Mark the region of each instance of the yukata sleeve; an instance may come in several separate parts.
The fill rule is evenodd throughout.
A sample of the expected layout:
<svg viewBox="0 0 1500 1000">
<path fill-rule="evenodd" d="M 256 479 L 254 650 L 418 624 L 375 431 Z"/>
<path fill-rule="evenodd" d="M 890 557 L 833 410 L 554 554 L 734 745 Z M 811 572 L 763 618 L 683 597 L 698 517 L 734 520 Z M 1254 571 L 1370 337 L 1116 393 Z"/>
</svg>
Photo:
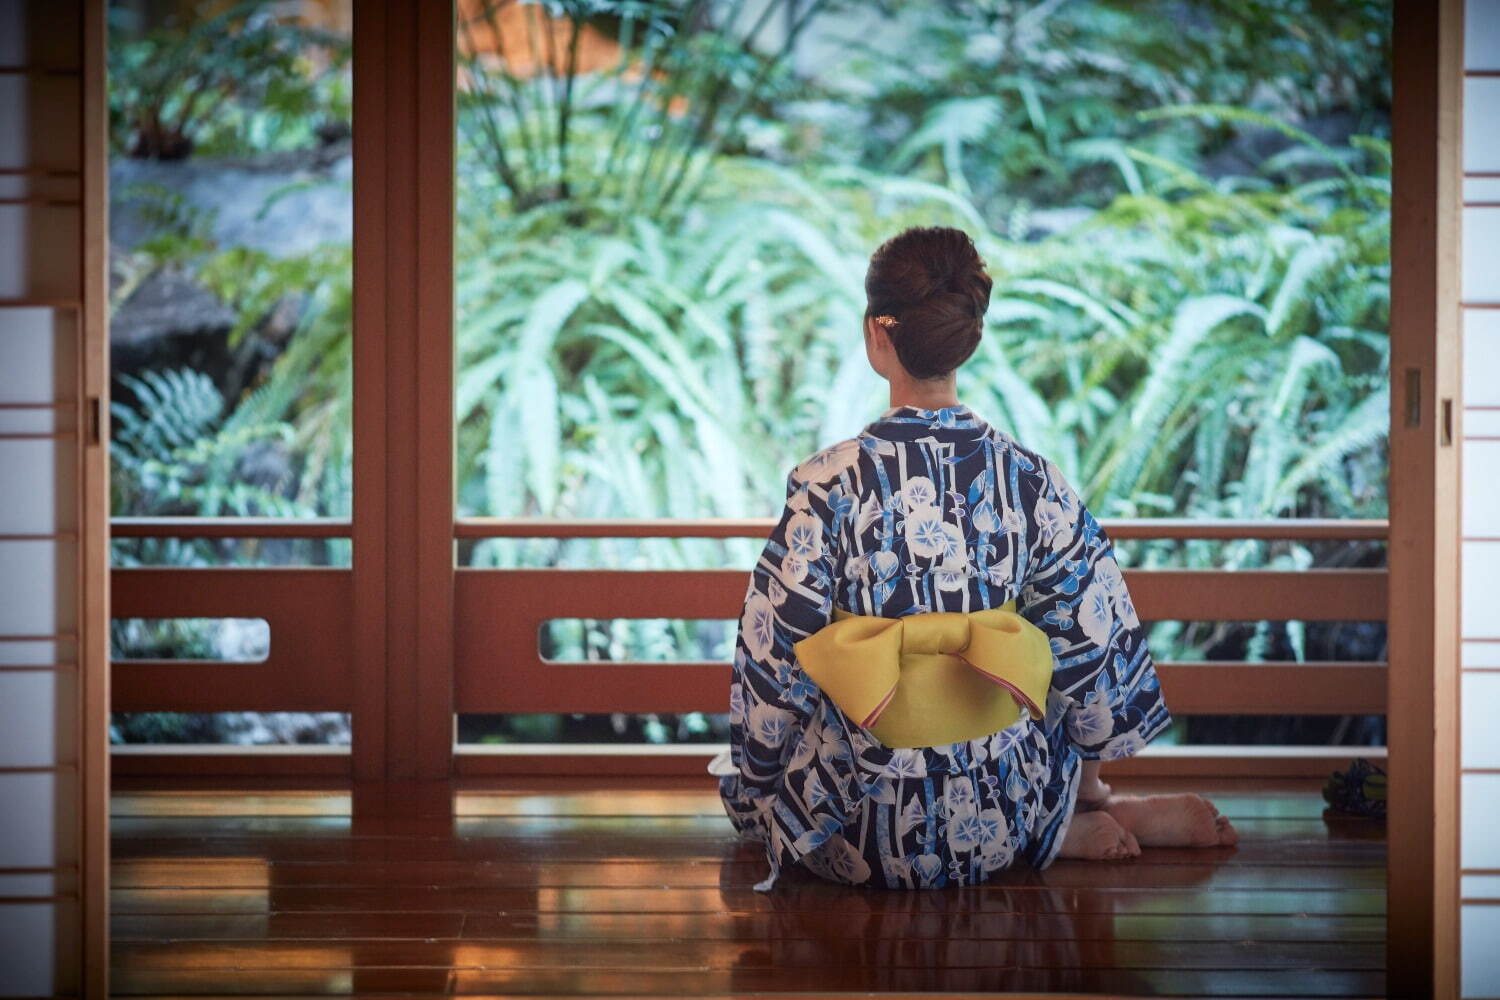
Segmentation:
<svg viewBox="0 0 1500 1000">
<path fill-rule="evenodd" d="M 815 495 L 794 470 L 787 478 L 787 502 L 751 573 L 739 619 L 730 689 L 730 743 L 728 765 L 720 774 L 720 794 L 735 830 L 751 839 L 771 843 L 771 808 L 786 776 L 786 763 L 817 704 L 818 689 L 796 662 L 792 645 L 831 621 L 834 585 L 834 533 L 824 498 Z"/>
<path fill-rule="evenodd" d="M 1169 725 L 1171 719 L 1143 629 L 1116 560 L 1112 542 L 1053 463 L 1042 458 L 1037 477 L 1022 477 L 1034 483 L 1030 492 L 1023 487 L 1021 500 L 1028 525 L 1028 574 L 1017 602 L 1017 612 L 1047 633 L 1055 658 L 1052 688 L 1063 696 L 1065 732 L 1084 760 L 1107 760 L 1133 755 Z"/>
</svg>

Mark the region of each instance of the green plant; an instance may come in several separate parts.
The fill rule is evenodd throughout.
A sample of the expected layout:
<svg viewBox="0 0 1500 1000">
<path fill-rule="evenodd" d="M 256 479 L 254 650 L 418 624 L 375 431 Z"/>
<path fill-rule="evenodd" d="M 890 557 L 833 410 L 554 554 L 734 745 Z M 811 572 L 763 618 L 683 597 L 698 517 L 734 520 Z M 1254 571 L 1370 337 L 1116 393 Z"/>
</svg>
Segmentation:
<svg viewBox="0 0 1500 1000">
<path fill-rule="evenodd" d="M 549 202 L 565 204 L 574 225 L 596 219 L 665 218 L 692 201 L 693 195 L 753 102 L 787 92 L 792 83 L 784 62 L 812 18 L 835 7 L 827 0 L 798 4 L 773 0 L 759 7 L 737 0 L 714 22 L 708 20 L 711 5 L 702 2 L 555 0 L 545 3 L 481 0 L 473 17 L 460 17 L 460 137 L 486 175 L 472 181 L 508 198 L 510 210 L 519 213 Z M 619 48 L 619 62 L 608 71 L 583 75 L 578 69 L 581 35 L 588 29 L 611 31 Z M 523 11 L 525 47 L 506 34 L 502 13 L 508 9 Z M 566 17 L 567 40 L 562 53 L 540 15 Z M 790 22 L 769 52 L 762 52 L 765 27 L 784 15 Z M 534 72 L 520 73 L 504 62 L 503 51 L 526 52 Z"/>
<path fill-rule="evenodd" d="M 109 11 L 109 103 L 112 141 L 115 149 L 131 157 L 170 160 L 185 158 L 196 153 L 231 154 L 311 145 L 323 134 L 346 133 L 351 109 L 347 67 L 352 49 L 348 37 L 301 23 L 270 0 L 245 0 L 206 14 L 196 6 L 168 15 L 160 24 L 142 25 L 137 7 L 111 4 Z"/>
</svg>

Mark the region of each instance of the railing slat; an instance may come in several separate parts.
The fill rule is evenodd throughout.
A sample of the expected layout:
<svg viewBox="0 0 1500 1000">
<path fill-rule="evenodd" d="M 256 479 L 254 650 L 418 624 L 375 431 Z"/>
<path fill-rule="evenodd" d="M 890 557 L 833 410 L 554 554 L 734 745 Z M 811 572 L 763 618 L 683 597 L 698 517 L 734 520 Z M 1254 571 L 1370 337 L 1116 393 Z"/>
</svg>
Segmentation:
<svg viewBox="0 0 1500 1000">
<path fill-rule="evenodd" d="M 455 521 L 454 537 L 462 539 L 511 538 L 609 538 L 652 537 L 765 539 L 775 524 L 774 517 L 685 519 L 671 518 L 460 518 Z M 1387 519 L 1278 519 L 1108 518 L 1099 522 L 1114 540 L 1143 539 L 1383 540 L 1389 536 Z M 117 538 L 211 537 L 218 538 L 346 538 L 351 536 L 351 521 L 343 518 L 194 517 L 112 517 L 111 534 Z"/>
<path fill-rule="evenodd" d="M 773 518 L 720 518 L 688 519 L 662 518 L 612 519 L 536 518 L 461 518 L 455 522 L 455 538 L 472 539 L 511 537 L 546 538 L 625 537 L 766 538 L 777 521 Z M 1291 519 L 1106 518 L 1099 522 L 1112 539 L 1266 539 L 1339 540 L 1350 539 L 1383 540 L 1389 535 L 1387 519 Z"/>
<path fill-rule="evenodd" d="M 692 662 L 545 663 L 528 667 L 520 662 L 500 660 L 490 674 L 461 680 L 457 710 L 470 713 L 617 712 L 726 712 L 730 673 L 728 664 Z M 1159 675 L 1173 714 L 1383 714 L 1386 708 L 1384 663 L 1244 663 L 1233 660 L 1198 663 L 1159 663 Z"/>
<path fill-rule="evenodd" d="M 270 627 L 270 652 L 264 662 L 125 660 L 112 662 L 111 703 L 115 711 L 346 711 L 352 702 L 351 660 L 352 582 L 349 570 L 304 567 L 298 568 L 120 568 L 111 572 L 111 615 L 116 618 L 263 618 Z"/>
<path fill-rule="evenodd" d="M 743 570 L 690 570 L 458 569 L 456 586 L 461 604 L 456 616 L 461 628 L 474 624 L 486 629 L 503 617 L 516 625 L 515 637 L 530 632 L 527 650 L 534 647 L 535 623 L 548 618 L 737 618 L 742 608 L 749 574 Z M 1126 570 L 1123 574 L 1140 618 L 1152 620 L 1235 620 L 1382 621 L 1386 615 L 1386 581 L 1383 569 L 1233 570 Z"/>
</svg>

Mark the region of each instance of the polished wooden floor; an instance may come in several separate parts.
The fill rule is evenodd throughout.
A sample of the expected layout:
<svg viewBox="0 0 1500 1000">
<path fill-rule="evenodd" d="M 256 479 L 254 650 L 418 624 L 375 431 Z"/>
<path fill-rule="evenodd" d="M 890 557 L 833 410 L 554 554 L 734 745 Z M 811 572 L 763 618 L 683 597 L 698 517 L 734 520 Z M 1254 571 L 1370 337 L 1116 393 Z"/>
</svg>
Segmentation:
<svg viewBox="0 0 1500 1000">
<path fill-rule="evenodd" d="M 769 896 L 750 888 L 764 874 L 759 845 L 738 844 L 711 783 L 659 781 L 589 787 L 569 780 L 365 788 L 205 787 L 133 780 L 113 795 L 112 992 L 121 995 L 294 995 L 423 993 L 676 995 L 814 991 L 1017 991 L 1144 995 L 1369 996 L 1384 993 L 1385 842 L 1383 824 L 1367 820 L 1328 820 L 1315 783 L 1221 782 L 1207 790 L 1242 833 L 1237 849 L 1147 850 L 1141 858 L 1119 863 L 1059 862 L 1043 873 L 1019 868 L 981 886 L 915 892 L 847 889 L 789 871 Z M 1170 781 L 1118 790 L 1178 790 Z"/>
</svg>

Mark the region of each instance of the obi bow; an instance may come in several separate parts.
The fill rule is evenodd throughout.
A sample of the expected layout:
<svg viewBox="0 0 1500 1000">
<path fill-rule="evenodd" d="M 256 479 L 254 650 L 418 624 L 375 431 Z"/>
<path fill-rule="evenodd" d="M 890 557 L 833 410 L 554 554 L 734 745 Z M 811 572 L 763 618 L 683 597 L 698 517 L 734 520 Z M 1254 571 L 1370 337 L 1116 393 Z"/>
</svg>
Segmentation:
<svg viewBox="0 0 1500 1000">
<path fill-rule="evenodd" d="M 895 618 L 861 615 L 835 607 L 832 622 L 792 646 L 805 672 L 847 716 L 869 730 L 886 746 L 899 748 L 937 746 L 982 737 L 1010 727 L 1026 711 L 1041 720 L 1055 660 L 1046 633 L 1017 613 L 1013 600 L 1000 607 L 969 612 L 923 612 Z"/>
</svg>

